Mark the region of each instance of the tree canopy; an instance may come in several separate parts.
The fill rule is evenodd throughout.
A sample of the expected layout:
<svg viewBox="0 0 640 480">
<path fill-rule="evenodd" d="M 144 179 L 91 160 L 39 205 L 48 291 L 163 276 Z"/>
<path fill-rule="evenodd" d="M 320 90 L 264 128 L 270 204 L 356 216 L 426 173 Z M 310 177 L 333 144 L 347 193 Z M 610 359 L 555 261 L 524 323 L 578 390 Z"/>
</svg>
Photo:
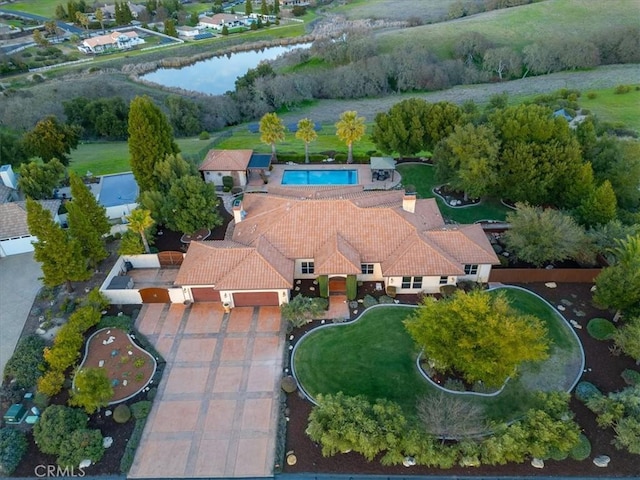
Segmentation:
<svg viewBox="0 0 640 480">
<path fill-rule="evenodd" d="M 64 165 L 68 165 L 70 160 L 68 156 L 72 149 L 77 148 L 80 137 L 80 128 L 76 126 L 63 124 L 54 116 L 49 116 L 37 122 L 33 129 L 25 134 L 23 138 L 24 145 L 30 153 L 41 158 L 45 163 L 56 158 Z"/>
<path fill-rule="evenodd" d="M 259 124 L 260 140 L 264 143 L 271 145 L 272 149 L 272 157 L 276 158 L 276 143 L 284 141 L 286 128 L 282 120 L 278 117 L 276 113 L 266 113 L 261 119 Z"/>
<path fill-rule="evenodd" d="M 70 405 L 83 408 L 88 414 L 92 414 L 98 409 L 102 407 L 107 406 L 112 397 L 114 392 L 106 372 L 104 368 L 90 368 L 86 367 L 79 370 L 76 374 L 74 380 L 74 387 L 71 391 Z"/>
<path fill-rule="evenodd" d="M 211 229 L 223 223 L 217 211 L 218 202 L 213 184 L 204 182 L 199 176 L 184 176 L 176 181 L 169 190 L 167 198 L 167 208 L 172 214 L 167 221 L 167 225 L 170 229 L 190 234 L 204 228 Z"/>
<path fill-rule="evenodd" d="M 130 213 L 127 217 L 128 225 L 129 230 L 138 234 L 143 244 L 145 253 L 150 253 L 149 243 L 146 236 L 147 232 L 155 223 L 151 216 L 151 212 L 148 210 L 137 208 Z"/>
<path fill-rule="evenodd" d="M 304 118 L 298 121 L 295 137 L 303 141 L 305 145 L 305 163 L 309 163 L 309 143 L 317 139 L 318 135 L 315 129 L 315 124 L 310 118 Z"/>
<path fill-rule="evenodd" d="M 18 182 L 19 187 L 25 196 L 37 200 L 52 199 L 54 188 L 58 186 L 64 177 L 65 171 L 64 165 L 58 159 L 53 159 L 47 163 L 43 164 L 36 162 L 32 162 L 21 165 L 19 172 L 20 176 Z"/>
<path fill-rule="evenodd" d="M 364 117 L 358 117 L 356 111 L 346 111 L 341 114 L 339 121 L 335 124 L 336 130 L 336 134 L 341 141 L 345 142 L 348 148 L 347 163 L 353 163 L 353 143 L 359 141 L 364 135 L 366 130 Z"/>
<path fill-rule="evenodd" d="M 459 374 L 469 383 L 481 382 L 489 386 L 500 386 L 508 377 L 516 375 L 518 367 L 525 361 L 539 361 L 547 358 L 548 344 L 546 328 L 538 318 L 515 311 L 509 304 L 504 291 L 494 295 L 488 292 L 475 290 L 468 293 L 458 291 L 450 297 L 436 301 L 428 297 L 415 313 L 404 322 L 407 329 L 414 340 L 424 351 L 424 355 L 437 371 Z"/>
<path fill-rule="evenodd" d="M 133 99 L 130 105 L 128 123 L 130 162 L 132 171 L 135 177 L 141 192 L 155 189 L 154 172 L 157 162 L 164 160 L 166 156 L 179 153 L 179 149 L 173 138 L 171 126 L 162 112 L 148 96 L 141 96 Z"/>
</svg>

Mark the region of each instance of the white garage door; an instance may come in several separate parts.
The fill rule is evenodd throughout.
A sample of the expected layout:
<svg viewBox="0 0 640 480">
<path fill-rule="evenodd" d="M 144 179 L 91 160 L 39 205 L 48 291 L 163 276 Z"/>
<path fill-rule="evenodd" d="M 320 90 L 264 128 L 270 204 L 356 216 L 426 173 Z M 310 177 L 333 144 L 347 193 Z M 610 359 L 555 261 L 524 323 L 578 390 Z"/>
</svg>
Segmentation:
<svg viewBox="0 0 640 480">
<path fill-rule="evenodd" d="M 29 236 L 21 237 L 3 240 L 0 241 L 0 248 L 3 256 L 7 256 L 30 252 L 34 250 L 32 243 L 31 244 L 32 240 L 35 240 L 35 237 Z"/>
</svg>

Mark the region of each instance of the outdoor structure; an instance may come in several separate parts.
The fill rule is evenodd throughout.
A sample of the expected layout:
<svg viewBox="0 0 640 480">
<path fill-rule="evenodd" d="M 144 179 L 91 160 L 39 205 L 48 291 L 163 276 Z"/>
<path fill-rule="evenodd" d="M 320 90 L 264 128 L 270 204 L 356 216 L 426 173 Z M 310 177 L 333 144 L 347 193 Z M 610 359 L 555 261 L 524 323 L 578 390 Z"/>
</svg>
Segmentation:
<svg viewBox="0 0 640 480">
<path fill-rule="evenodd" d="M 385 180 L 389 178 L 393 181 L 395 178 L 395 171 L 396 161 L 391 157 L 370 157 L 370 165 L 372 177 L 372 181 L 377 180 Z"/>
<path fill-rule="evenodd" d="M 211 28 L 220 31 L 225 27 L 230 28 L 240 27 L 245 25 L 245 20 L 240 16 L 233 14 L 220 13 L 212 16 L 201 16 L 199 19 L 198 27 L 203 28 Z"/>
<path fill-rule="evenodd" d="M 177 26 L 176 31 L 180 37 L 186 38 L 189 39 L 194 39 L 200 34 L 200 30 L 198 28 L 189 26 Z"/>
<path fill-rule="evenodd" d="M 115 31 L 108 34 L 89 38 L 84 40 L 77 48 L 82 52 L 88 54 L 94 54 L 104 52 L 110 50 L 122 50 L 129 49 L 146 42 L 134 31 Z"/>
<path fill-rule="evenodd" d="M 18 200 L 17 183 L 16 177 L 12 169 L 11 165 L 2 165 L 0 168 L 0 204 Z"/>
<path fill-rule="evenodd" d="M 267 171 L 271 162 L 271 156 L 267 154 L 254 154 L 252 150 L 246 150 L 210 150 L 200 166 L 198 171 L 202 172 L 203 178 L 207 183 L 212 183 L 217 186 L 223 186 L 223 177 L 228 176 L 233 177 L 233 185 L 243 187 L 247 184 L 248 175 L 251 170 Z"/>
<path fill-rule="evenodd" d="M 34 250 L 33 243 L 37 241 L 37 237 L 31 235 L 28 228 L 27 222 L 26 201 L 14 202 L 0 203 L 0 257 L 30 252 Z M 59 223 L 58 211 L 61 204 L 61 200 L 47 200 L 39 202 L 43 207 L 49 210 L 54 220 Z"/>
<path fill-rule="evenodd" d="M 192 242 L 174 284 L 182 287 L 186 299 L 192 301 L 221 301 L 231 306 L 248 305 L 278 305 L 289 301 L 289 292 L 296 279 L 315 279 L 321 285 L 327 285 L 325 294 L 345 294 L 348 285 L 361 281 L 380 282 L 381 289 L 399 294 L 424 292 L 437 293 L 442 285 L 453 285 L 462 280 L 487 282 L 493 264 L 499 261 L 480 225 L 446 225 L 434 199 L 418 199 L 401 191 L 364 191 L 362 187 L 354 186 L 346 188 L 295 189 L 282 187 L 269 193 L 247 193 L 233 208 L 235 225 L 231 241 Z"/>
<path fill-rule="evenodd" d="M 100 205 L 106 208 L 107 217 L 112 220 L 117 219 L 121 219 L 131 213 L 138 205 L 136 201 L 139 194 L 139 188 L 132 172 L 128 172 L 102 176 L 98 187 L 97 199 Z"/>
</svg>

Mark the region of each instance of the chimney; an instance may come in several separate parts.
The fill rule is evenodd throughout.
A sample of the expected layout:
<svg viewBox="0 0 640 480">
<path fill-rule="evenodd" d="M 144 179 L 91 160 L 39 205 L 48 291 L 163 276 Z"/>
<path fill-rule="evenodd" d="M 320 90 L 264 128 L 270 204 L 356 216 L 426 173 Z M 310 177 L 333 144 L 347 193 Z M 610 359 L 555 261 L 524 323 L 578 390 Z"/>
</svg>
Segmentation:
<svg viewBox="0 0 640 480">
<path fill-rule="evenodd" d="M 246 212 L 243 209 L 242 200 L 238 199 L 234 200 L 232 209 L 235 223 L 237 224 L 241 222 L 244 218 L 246 216 Z"/>
<path fill-rule="evenodd" d="M 3 183 L 7 187 L 14 189 L 17 189 L 17 183 L 15 175 L 10 164 L 0 166 L 0 183 Z"/>
<path fill-rule="evenodd" d="M 403 198 L 403 204 L 402 206 L 404 211 L 406 211 L 410 213 L 415 213 L 416 198 L 416 194 L 414 193 L 405 193 L 404 197 Z"/>
</svg>

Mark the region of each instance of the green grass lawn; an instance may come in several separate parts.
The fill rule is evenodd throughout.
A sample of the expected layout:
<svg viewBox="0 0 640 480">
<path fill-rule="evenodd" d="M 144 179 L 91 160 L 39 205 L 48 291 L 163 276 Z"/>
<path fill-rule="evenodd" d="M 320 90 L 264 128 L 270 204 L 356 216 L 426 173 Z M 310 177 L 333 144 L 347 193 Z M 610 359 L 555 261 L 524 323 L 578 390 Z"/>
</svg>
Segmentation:
<svg viewBox="0 0 640 480">
<path fill-rule="evenodd" d="M 342 392 L 348 395 L 363 395 L 370 399 L 385 398 L 398 403 L 408 415 L 414 415 L 416 402 L 419 398 L 435 393 L 437 389 L 420 376 L 416 366 L 418 349 L 401 322 L 415 310 L 409 307 L 378 307 L 367 312 L 355 323 L 337 325 L 313 331 L 297 347 L 293 360 L 297 378 L 306 391 L 311 395 Z M 575 378 L 581 374 L 581 358 L 580 347 L 570 328 L 550 307 L 535 296 L 525 291 L 506 288 L 507 294 L 514 307 L 522 312 L 538 316 L 548 327 L 552 357 L 541 365 L 524 366 L 520 376 L 509 382 L 501 394 L 496 397 L 463 397 L 469 401 L 485 406 L 488 417 L 495 420 L 509 420 L 521 415 L 533 402 L 533 391 L 537 389 L 555 390 L 568 389 Z M 547 367 L 558 367 L 558 372 L 549 372 Z"/>
<path fill-rule="evenodd" d="M 52 18 L 54 17 L 55 9 L 58 4 L 62 4 L 66 7 L 66 2 L 59 0 L 19 0 L 9 4 L 2 5 L 3 9 L 25 12 Z"/>
<path fill-rule="evenodd" d="M 412 164 L 404 165 L 397 165 L 397 170 L 402 176 L 402 181 L 403 185 L 415 185 L 419 198 L 436 198 L 441 212 L 443 216 L 459 223 L 472 223 L 479 220 L 504 220 L 509 209 L 503 205 L 496 199 L 483 199 L 479 205 L 461 208 L 453 208 L 449 206 L 440 198 L 433 194 L 432 190 L 438 183 L 435 179 L 435 168 L 429 165 Z"/>
<path fill-rule="evenodd" d="M 439 23 L 385 33 L 379 36 L 386 49 L 393 50 L 395 46 L 410 43 L 419 37 L 421 43 L 429 45 L 432 50 L 443 57 L 448 57 L 457 38 L 465 32 L 477 32 L 483 34 L 496 46 L 508 46 L 521 49 L 526 45 L 542 38 L 552 38 L 560 33 L 565 37 L 582 38 L 590 36 L 610 28 L 621 28 L 638 25 L 637 2 L 633 0 L 592 1 L 574 0 L 548 0 L 518 7 L 492 11 L 448 22 Z"/>
<path fill-rule="evenodd" d="M 626 126 L 640 133 L 640 90 L 640 85 L 633 85 L 633 90 L 625 94 L 615 94 L 614 89 L 592 90 L 583 93 L 577 102 L 581 107 L 589 110 L 597 116 L 599 120 L 614 122 L 621 122 Z M 596 95 L 593 99 L 588 99 L 588 93 L 592 93 Z"/>
<path fill-rule="evenodd" d="M 69 169 L 80 175 L 84 175 L 88 170 L 97 176 L 127 171 L 130 171 L 128 146 L 127 142 L 93 142 L 80 144 L 77 150 L 72 151 Z M 210 141 L 204 141 L 197 138 L 181 138 L 176 141 L 183 155 L 194 155 L 207 147 Z"/>
</svg>

